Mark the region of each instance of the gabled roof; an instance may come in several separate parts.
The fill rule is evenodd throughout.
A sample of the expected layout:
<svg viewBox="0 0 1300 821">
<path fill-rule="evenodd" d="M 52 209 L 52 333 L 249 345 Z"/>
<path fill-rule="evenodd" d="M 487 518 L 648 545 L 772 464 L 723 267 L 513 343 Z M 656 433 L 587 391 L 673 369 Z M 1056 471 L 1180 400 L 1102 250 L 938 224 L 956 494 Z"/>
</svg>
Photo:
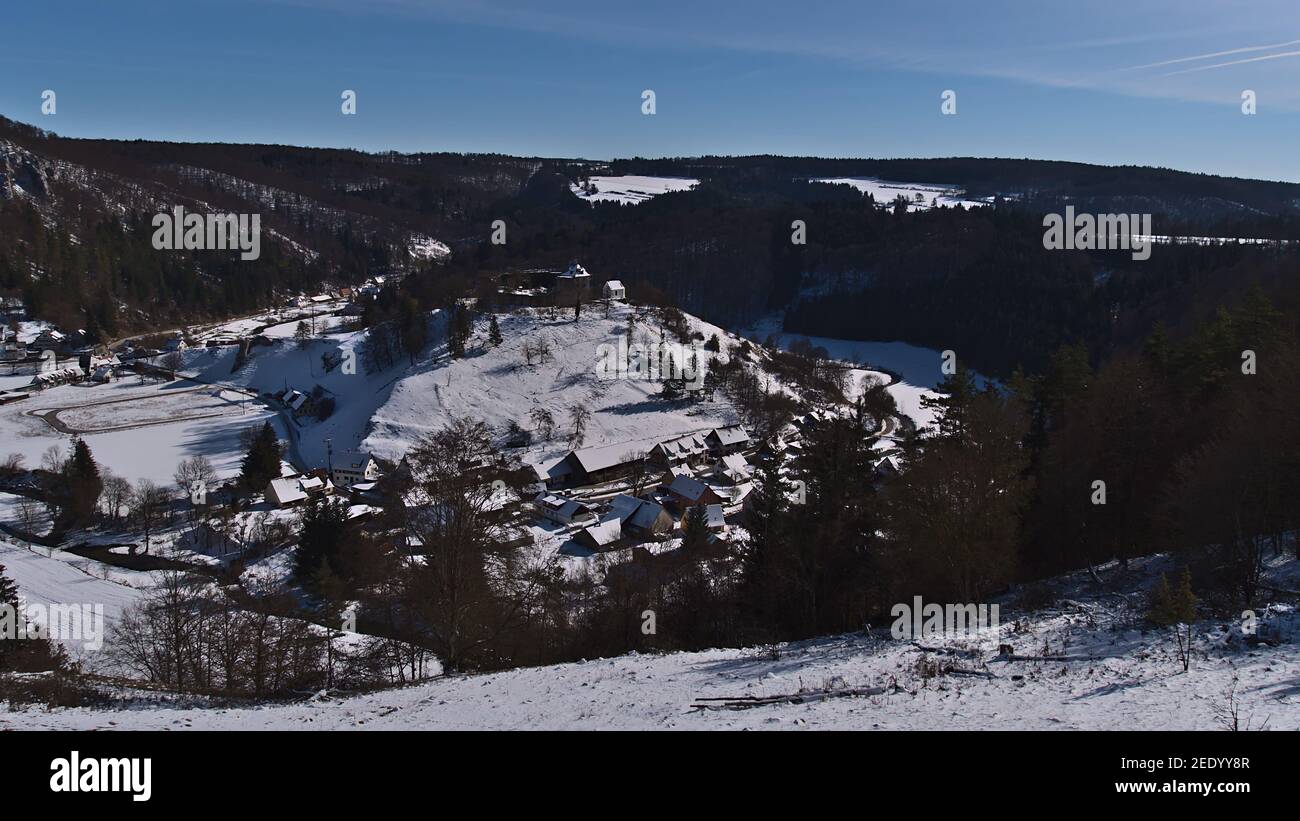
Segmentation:
<svg viewBox="0 0 1300 821">
<path fill-rule="evenodd" d="M 687 456 L 704 452 L 707 448 L 701 434 L 690 434 L 657 443 L 655 447 L 670 456 Z"/>
<path fill-rule="evenodd" d="M 625 444 L 589 448 L 572 451 L 569 455 L 585 472 L 590 473 L 618 466 L 633 461 L 630 457 L 634 455 Z"/>
<path fill-rule="evenodd" d="M 697 501 L 705 492 L 709 490 L 708 486 L 689 476 L 677 476 L 669 487 L 669 491 L 690 501 Z"/>
<path fill-rule="evenodd" d="M 742 426 L 737 425 L 722 428 L 718 428 L 711 431 L 710 435 L 714 437 L 723 445 L 741 444 L 749 441 L 749 436 Z"/>
<path fill-rule="evenodd" d="M 620 494 L 612 499 L 610 503 L 610 512 L 606 515 L 606 520 L 613 519 L 620 521 L 623 527 L 630 527 L 648 530 L 652 528 L 663 509 L 658 503 L 630 496 L 626 494 Z"/>
<path fill-rule="evenodd" d="M 694 473 L 690 467 L 683 465 L 676 465 L 668 468 L 663 477 L 670 482 L 673 480 L 666 477 L 673 477 L 682 476 L 693 477 Z"/>
<path fill-rule="evenodd" d="M 622 522 L 616 518 L 610 518 L 596 524 L 585 527 L 581 530 L 597 545 L 603 547 L 618 541 L 622 538 Z"/>
<path fill-rule="evenodd" d="M 307 498 L 307 494 L 300 486 L 298 479 L 294 477 L 273 478 L 269 484 L 268 495 L 272 493 L 277 501 L 282 504 L 301 500 Z"/>
<path fill-rule="evenodd" d="M 605 283 L 605 287 L 612 289 L 617 289 L 621 290 L 624 289 L 623 283 L 618 280 L 610 280 Z"/>
<path fill-rule="evenodd" d="M 336 469 L 340 469 L 358 472 L 363 472 L 366 468 L 373 460 L 370 454 L 353 450 L 341 452 L 333 457 L 333 463 Z"/>
<path fill-rule="evenodd" d="M 710 504 L 705 506 L 706 523 L 709 528 L 716 529 L 724 527 L 726 523 L 722 507 L 720 504 Z"/>
<path fill-rule="evenodd" d="M 552 493 L 542 492 L 535 497 L 534 502 L 538 505 L 567 518 L 571 518 L 586 513 L 589 509 L 587 505 Z"/>
<path fill-rule="evenodd" d="M 750 468 L 749 464 L 743 455 L 738 453 L 723 455 L 720 460 L 725 469 L 740 474 L 747 474 Z"/>
</svg>

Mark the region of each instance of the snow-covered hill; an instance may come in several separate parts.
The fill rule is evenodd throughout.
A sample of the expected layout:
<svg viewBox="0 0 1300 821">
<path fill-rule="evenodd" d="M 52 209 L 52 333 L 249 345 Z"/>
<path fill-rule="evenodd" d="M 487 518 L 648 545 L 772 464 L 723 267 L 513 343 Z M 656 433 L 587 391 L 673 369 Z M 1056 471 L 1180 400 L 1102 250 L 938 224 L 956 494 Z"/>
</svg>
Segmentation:
<svg viewBox="0 0 1300 821">
<path fill-rule="evenodd" d="M 579 405 L 590 411 L 582 446 L 622 445 L 645 451 L 661 440 L 737 422 L 734 409 L 724 402 L 674 403 L 657 399 L 661 383 L 634 379 L 603 379 L 597 374 L 603 345 L 616 346 L 627 334 L 635 309 L 619 303 L 606 308 L 592 304 L 575 322 L 571 311 L 558 311 L 553 319 L 538 310 L 498 316 L 503 340 L 499 347 L 489 344 L 486 322 L 480 321 L 463 359 L 440 358 L 427 366 L 416 368 L 396 381 L 386 402 L 376 410 L 364 447 L 382 458 L 397 459 L 421 436 L 457 416 L 471 416 L 500 431 L 511 421 L 531 429 L 530 412 L 537 407 L 551 412 L 557 427 L 551 441 L 540 441 L 521 453 L 531 462 L 557 458 L 572 447 L 571 408 Z M 648 343 L 659 341 L 659 327 L 648 318 L 634 321 L 634 338 Z M 725 330 L 688 317 L 693 330 L 727 339 Z M 545 341 L 550 355 L 529 365 L 525 349 Z"/>
<path fill-rule="evenodd" d="M 772 647 L 658 655 L 644 654 L 472 676 L 452 676 L 404 689 L 255 707 L 207 706 L 140 692 L 115 709 L 30 709 L 0 713 L 0 729 L 583 729 L 1219 729 L 1230 701 L 1236 701 L 1241 724 L 1278 730 L 1300 730 L 1300 643 L 1300 619 L 1293 608 L 1281 604 L 1260 616 L 1280 645 L 1249 644 L 1237 626 L 1200 622 L 1190 669 L 1183 673 L 1170 632 L 1141 626 L 1142 587 L 1164 563 L 1160 558 L 1135 563 L 1129 571 L 1104 567 L 1105 586 L 1095 588 L 1085 575 L 1064 578 L 1055 587 L 1056 605 L 1031 615 L 1004 610 L 1001 627 L 966 639 L 926 639 L 926 648 L 880 635 L 854 634 Z M 791 696 L 800 699 L 740 709 L 698 709 L 695 704 L 722 704 L 708 699 Z M 1000 643 L 1012 645 L 1012 657 L 998 655 Z M 1054 662 L 1023 659 L 1044 655 L 1065 657 Z M 870 693 L 856 696 L 832 695 L 855 689 Z"/>
</svg>

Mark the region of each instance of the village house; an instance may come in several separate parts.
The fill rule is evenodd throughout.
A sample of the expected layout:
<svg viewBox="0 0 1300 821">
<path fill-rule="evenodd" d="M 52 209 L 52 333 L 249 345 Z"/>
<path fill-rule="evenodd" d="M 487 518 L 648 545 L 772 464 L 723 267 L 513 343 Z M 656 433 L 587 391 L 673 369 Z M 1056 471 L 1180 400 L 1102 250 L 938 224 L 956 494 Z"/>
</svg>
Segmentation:
<svg viewBox="0 0 1300 821">
<path fill-rule="evenodd" d="M 677 465 L 669 468 L 662 476 L 659 481 L 659 487 L 666 489 L 680 476 L 693 477 L 694 473 L 690 467 L 685 465 Z"/>
<path fill-rule="evenodd" d="M 674 524 L 672 517 L 664 507 L 656 502 L 620 493 L 610 501 L 609 511 L 604 518 L 620 521 L 621 533 L 649 537 L 669 532 Z"/>
<path fill-rule="evenodd" d="M 723 500 L 714 489 L 692 477 L 678 476 L 667 488 L 668 493 L 683 516 L 689 508 L 698 504 L 721 504 Z"/>
<path fill-rule="evenodd" d="M 719 455 L 738 452 L 748 446 L 751 439 L 742 426 L 735 425 L 722 428 L 718 428 L 711 431 L 705 436 L 705 442 L 712 453 Z"/>
<path fill-rule="evenodd" d="M 714 466 L 713 473 L 717 479 L 732 484 L 739 484 L 749 479 L 751 474 L 751 466 L 741 453 L 733 453 L 722 456 Z"/>
<path fill-rule="evenodd" d="M 712 531 L 720 532 L 726 529 L 726 523 L 723 509 L 720 504 L 710 504 L 705 507 L 706 526 Z"/>
<path fill-rule="evenodd" d="M 16 335 L 12 335 L 5 340 L 0 348 L 0 361 L 7 362 L 20 362 L 26 359 L 27 355 L 27 345 L 25 341 L 17 339 Z"/>
<path fill-rule="evenodd" d="M 321 498 L 332 493 L 332 486 L 320 476 L 301 475 L 272 479 L 268 484 L 264 494 L 265 501 L 280 508 L 296 505 L 311 499 Z"/>
<path fill-rule="evenodd" d="M 622 522 L 617 518 L 609 518 L 594 524 L 584 527 L 574 534 L 573 541 L 582 546 L 594 551 L 607 551 L 622 546 L 623 537 L 622 528 Z"/>
<path fill-rule="evenodd" d="M 657 443 L 649 451 L 648 458 L 655 463 L 666 466 L 672 466 L 697 462 L 709 453 L 709 448 L 705 441 L 704 437 L 699 434 L 689 434 L 677 438 Z"/>
<path fill-rule="evenodd" d="M 344 451 L 331 457 L 331 480 L 337 485 L 345 487 L 357 483 L 372 482 L 378 479 L 381 472 L 377 463 L 370 454 L 357 451 Z"/>
<path fill-rule="evenodd" d="M 174 336 L 165 341 L 162 346 L 162 351 L 167 353 L 188 350 L 188 344 L 182 334 L 178 331 Z"/>
<path fill-rule="evenodd" d="M 583 503 L 551 493 L 543 492 L 537 495 L 533 501 L 538 513 L 544 518 L 562 525 L 568 525 L 580 520 L 595 519 L 595 510 Z"/>
<path fill-rule="evenodd" d="M 69 346 L 68 337 L 58 330 L 51 328 L 45 328 L 26 347 L 36 351 L 52 350 L 57 352 L 66 351 Z"/>
<path fill-rule="evenodd" d="M 85 374 L 80 368 L 72 367 L 67 367 L 55 370 L 37 374 L 28 387 L 37 390 L 42 390 L 60 385 L 79 383 L 85 379 Z"/>
</svg>

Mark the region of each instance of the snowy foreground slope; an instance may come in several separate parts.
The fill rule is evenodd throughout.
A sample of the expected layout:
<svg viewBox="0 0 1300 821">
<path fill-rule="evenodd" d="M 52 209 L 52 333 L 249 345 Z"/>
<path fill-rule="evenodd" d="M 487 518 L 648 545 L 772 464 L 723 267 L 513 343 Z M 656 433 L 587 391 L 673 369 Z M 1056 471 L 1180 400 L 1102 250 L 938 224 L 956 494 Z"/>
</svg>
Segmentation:
<svg viewBox="0 0 1300 821">
<path fill-rule="evenodd" d="M 1000 627 L 969 639 L 926 639 L 926 649 L 882 635 L 853 634 L 769 648 L 655 655 L 645 654 L 473 676 L 448 677 L 400 690 L 316 699 L 295 704 L 231 708 L 186 699 L 169 702 L 151 694 L 124 695 L 124 706 L 107 710 L 71 709 L 0 712 L 0 729 L 813 729 L 1218 729 L 1233 683 L 1241 724 L 1283 731 L 1300 729 L 1300 649 L 1295 640 L 1300 624 L 1293 609 L 1283 606 L 1260 616 L 1282 635 L 1279 646 L 1249 646 L 1236 627 L 1201 622 L 1190 672 L 1183 673 L 1170 633 L 1140 628 L 1141 594 L 1089 590 L 1087 579 L 1067 578 L 1057 585 L 1058 605 L 1018 621 L 1008 607 Z M 691 706 L 707 698 L 790 695 L 805 692 L 805 701 L 737 710 L 700 710 Z M 1149 574 L 1104 568 L 1110 590 L 1148 582 Z M 1008 660 L 997 656 L 998 644 L 1010 644 L 1016 656 L 1065 655 L 1069 661 Z M 883 687 L 882 694 L 818 699 L 817 692 Z"/>
</svg>

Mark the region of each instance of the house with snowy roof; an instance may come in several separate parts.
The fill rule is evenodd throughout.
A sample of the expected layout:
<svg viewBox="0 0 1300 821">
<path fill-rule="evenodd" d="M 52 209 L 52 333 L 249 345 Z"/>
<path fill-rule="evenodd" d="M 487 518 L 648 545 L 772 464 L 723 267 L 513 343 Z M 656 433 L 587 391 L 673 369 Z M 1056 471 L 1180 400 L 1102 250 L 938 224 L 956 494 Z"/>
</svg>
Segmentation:
<svg viewBox="0 0 1300 821">
<path fill-rule="evenodd" d="M 555 281 L 555 290 L 556 304 L 560 306 L 569 306 L 580 300 L 586 301 L 590 290 L 591 275 L 578 262 L 573 262 L 565 271 L 557 275 Z"/>
<path fill-rule="evenodd" d="M 714 466 L 713 473 L 717 479 L 733 484 L 737 484 L 746 481 L 750 478 L 752 467 L 741 453 L 730 453 L 722 456 Z"/>
<path fill-rule="evenodd" d="M 618 518 L 610 518 L 582 528 L 574 535 L 573 540 L 580 545 L 594 551 L 603 551 L 615 549 L 620 546 L 623 540 L 622 523 Z"/>
<path fill-rule="evenodd" d="M 624 494 L 619 494 L 610 500 L 609 510 L 601 520 L 615 519 L 619 521 L 623 534 L 652 536 L 670 531 L 674 524 L 672 517 L 664 507 L 656 502 Z"/>
<path fill-rule="evenodd" d="M 654 462 L 661 465 L 670 466 L 698 462 L 710 452 L 703 436 L 699 434 L 690 434 L 657 443 L 648 451 L 648 457 Z"/>
<path fill-rule="evenodd" d="M 678 476 L 667 488 L 668 493 L 684 515 L 687 508 L 698 504 L 721 504 L 723 500 L 711 487 L 692 477 L 684 476 Z"/>
<path fill-rule="evenodd" d="M 630 471 L 642 458 L 639 453 L 625 444 L 616 444 L 572 451 L 561 460 L 572 482 L 579 485 L 600 483 L 614 479 Z"/>
<path fill-rule="evenodd" d="M 580 520 L 586 520 L 595 518 L 595 511 L 587 504 L 555 494 L 547 492 L 541 492 L 534 498 L 533 503 L 539 514 L 544 518 L 563 525 L 568 525 Z"/>
<path fill-rule="evenodd" d="M 326 496 L 332 494 L 332 486 L 319 476 L 301 475 L 271 479 L 264 492 L 264 500 L 280 508 L 296 505 L 311 499 Z"/>
<path fill-rule="evenodd" d="M 330 477 L 336 485 L 345 486 L 365 482 L 372 482 L 378 479 L 381 472 L 378 464 L 370 454 L 353 450 L 349 450 L 332 455 L 330 462 L 331 473 Z"/>
<path fill-rule="evenodd" d="M 717 454 L 724 454 L 733 453 L 743 449 L 749 445 L 750 437 L 741 425 L 735 425 L 712 430 L 705 437 L 705 442 L 712 453 Z"/>
</svg>

